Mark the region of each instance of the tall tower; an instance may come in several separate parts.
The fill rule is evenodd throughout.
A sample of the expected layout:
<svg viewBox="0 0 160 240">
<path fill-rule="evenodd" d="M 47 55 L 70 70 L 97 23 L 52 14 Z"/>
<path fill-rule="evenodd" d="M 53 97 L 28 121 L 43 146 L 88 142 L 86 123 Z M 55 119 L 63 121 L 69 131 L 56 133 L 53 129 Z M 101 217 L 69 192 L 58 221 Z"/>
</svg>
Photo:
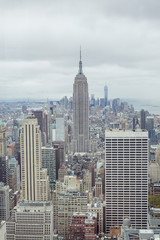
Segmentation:
<svg viewBox="0 0 160 240">
<path fill-rule="evenodd" d="M 73 134 L 72 147 L 73 152 L 89 152 L 90 147 L 89 134 L 89 103 L 88 90 L 88 86 L 87 79 L 83 73 L 82 69 L 81 52 L 80 50 L 80 52 L 79 71 L 75 78 L 74 84 L 73 87 Z"/>
<path fill-rule="evenodd" d="M 8 184 L 8 164 L 7 149 L 7 145 L 6 130 L 4 125 L 0 120 L 0 182 L 2 182 L 6 184 Z"/>
<path fill-rule="evenodd" d="M 41 134 L 40 127 L 37 122 L 37 119 L 33 116 L 29 116 L 29 117 L 25 119 L 22 129 L 20 137 L 21 167 L 21 179 L 22 195 L 23 199 L 28 200 L 32 200 L 47 201 L 48 199 L 49 180 L 47 174 L 47 169 L 41 169 L 42 164 L 41 155 Z"/>
<path fill-rule="evenodd" d="M 106 187 L 105 185 L 106 207 L 106 232 L 108 233 L 111 226 L 121 226 L 123 222 L 124 217 L 130 218 L 132 226 L 137 229 L 147 229 L 148 199 L 148 173 L 147 169 L 148 161 L 148 133 L 144 131 L 139 131 L 135 132 L 131 131 L 106 131 L 106 140 L 105 147 L 106 151 L 105 162 L 105 179 Z"/>
<path fill-rule="evenodd" d="M 145 130 L 146 128 L 146 113 L 143 108 L 140 113 L 141 127 L 142 130 Z"/>
<path fill-rule="evenodd" d="M 108 101 L 108 88 L 106 84 L 104 87 L 104 101 L 105 107 L 107 105 Z"/>
</svg>

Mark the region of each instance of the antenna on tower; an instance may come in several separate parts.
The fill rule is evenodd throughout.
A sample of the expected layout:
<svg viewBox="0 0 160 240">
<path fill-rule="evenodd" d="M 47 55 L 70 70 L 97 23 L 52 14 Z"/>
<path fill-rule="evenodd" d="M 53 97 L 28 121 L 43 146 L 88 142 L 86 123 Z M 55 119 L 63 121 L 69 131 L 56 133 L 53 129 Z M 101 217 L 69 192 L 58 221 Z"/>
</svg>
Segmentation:
<svg viewBox="0 0 160 240">
<path fill-rule="evenodd" d="M 81 60 L 81 44 L 80 46 L 80 62 Z"/>
</svg>

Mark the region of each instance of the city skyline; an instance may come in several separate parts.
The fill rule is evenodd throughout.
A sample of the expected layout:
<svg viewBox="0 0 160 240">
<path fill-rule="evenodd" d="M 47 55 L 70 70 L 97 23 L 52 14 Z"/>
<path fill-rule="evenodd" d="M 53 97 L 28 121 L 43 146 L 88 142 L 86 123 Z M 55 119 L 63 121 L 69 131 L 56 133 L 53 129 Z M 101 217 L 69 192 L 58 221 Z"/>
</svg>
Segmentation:
<svg viewBox="0 0 160 240">
<path fill-rule="evenodd" d="M 159 41 L 160 37 L 159 28 L 159 1 L 132 1 L 126 2 L 125 0 L 103 1 L 98 2 L 94 1 L 81 1 L 76 4 L 73 0 L 69 0 L 67 3 L 63 0 L 58 2 L 46 1 L 30 1 L 24 2 L 14 1 L 13 5 L 11 0 L 1 3 L 0 19 L 3 23 L 0 33 L 2 37 L 0 43 L 1 54 L 0 55 L 0 75 L 1 89 L 0 91 L 1 99 L 30 98 L 39 98 L 43 99 L 47 98 L 61 99 L 64 95 L 72 96 L 72 87 L 74 74 L 77 70 L 77 63 L 79 52 L 79 46 L 82 45 L 83 62 L 85 67 L 84 70 L 88 78 L 89 90 L 90 94 L 95 93 L 95 96 L 103 97 L 103 89 L 106 82 L 109 89 L 109 98 L 126 98 L 155 99 L 160 100 L 158 89 L 160 76 L 159 69 Z"/>
</svg>

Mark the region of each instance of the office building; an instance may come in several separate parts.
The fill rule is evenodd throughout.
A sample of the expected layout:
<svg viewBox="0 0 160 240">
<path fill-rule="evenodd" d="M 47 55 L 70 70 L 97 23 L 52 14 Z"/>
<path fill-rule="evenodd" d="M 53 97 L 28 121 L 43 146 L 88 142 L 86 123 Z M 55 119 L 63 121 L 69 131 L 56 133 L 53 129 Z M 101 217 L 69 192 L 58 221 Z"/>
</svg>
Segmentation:
<svg viewBox="0 0 160 240">
<path fill-rule="evenodd" d="M 152 116 L 147 116 L 146 119 L 146 128 L 148 131 L 150 142 L 151 145 L 155 145 L 156 143 L 156 137 L 154 125 L 154 117 Z"/>
<path fill-rule="evenodd" d="M 54 224 L 54 229 L 56 229 L 58 230 L 58 234 L 60 237 L 64 237 L 65 239 L 69 239 L 70 229 L 71 222 L 72 220 L 72 216 L 74 212 L 87 212 L 87 195 L 81 194 L 76 191 L 75 191 L 64 194 L 59 194 L 55 193 L 54 200 Z"/>
<path fill-rule="evenodd" d="M 15 187 L 15 191 L 19 191 L 20 189 L 20 167 L 17 160 L 13 157 L 9 160 L 8 165 L 10 175 L 14 175 L 16 188 Z"/>
<path fill-rule="evenodd" d="M 72 151 L 75 152 L 89 152 L 90 148 L 89 133 L 89 105 L 88 86 L 87 79 L 83 73 L 82 70 L 82 66 L 81 55 L 80 53 L 79 70 L 79 71 L 75 78 L 75 79 L 73 87 L 73 130 Z"/>
<path fill-rule="evenodd" d="M 104 105 L 106 106 L 108 103 L 108 88 L 106 84 L 104 87 Z"/>
<path fill-rule="evenodd" d="M 90 171 L 88 170 L 87 169 L 84 173 L 83 178 L 83 184 L 84 192 L 87 192 L 85 191 L 90 192 L 91 192 L 92 188 L 92 175 Z"/>
<path fill-rule="evenodd" d="M 96 178 L 95 185 L 95 197 L 97 197 L 97 198 L 101 196 L 102 194 L 102 179 L 100 178 Z"/>
<path fill-rule="evenodd" d="M 0 182 L 5 182 L 3 183 L 8 184 L 8 164 L 7 149 L 7 145 L 6 130 L 4 125 L 0 120 Z"/>
<path fill-rule="evenodd" d="M 142 130 L 145 130 L 146 128 L 146 113 L 143 108 L 140 113 L 140 122 L 141 124 L 140 125 Z"/>
<path fill-rule="evenodd" d="M 46 168 L 47 169 L 47 173 L 49 177 L 49 183 L 52 188 L 55 188 L 56 176 L 56 151 L 53 147 L 49 146 L 44 146 L 46 147 L 42 147 L 42 168 Z"/>
<path fill-rule="evenodd" d="M 9 187 L 8 185 L 4 185 L 4 183 L 0 182 L 0 223 L 1 221 L 5 221 L 9 218 L 10 214 L 9 198 Z"/>
<path fill-rule="evenodd" d="M 59 168 L 58 173 L 58 180 L 62 182 L 64 182 L 64 176 L 67 175 L 67 170 L 65 166 L 63 165 Z"/>
<path fill-rule="evenodd" d="M 3 220 L 0 224 L 0 234 L 1 240 L 6 240 L 6 222 L 4 221 Z"/>
<path fill-rule="evenodd" d="M 53 240 L 53 206 L 51 202 L 27 201 L 20 201 L 14 209 L 12 210 L 12 214 L 6 224 L 6 240 L 16 239 L 17 240 Z"/>
<path fill-rule="evenodd" d="M 22 198 L 26 200 L 47 201 L 49 197 L 49 179 L 47 175 L 47 169 L 42 169 L 41 148 L 41 132 L 37 120 L 34 116 L 28 116 L 24 121 L 20 137 L 21 162 L 21 182 L 22 194 Z"/>
<path fill-rule="evenodd" d="M 148 137 L 148 133 L 143 131 L 120 131 L 106 131 L 105 144 L 106 155 L 105 156 L 105 179 L 106 187 L 105 185 L 106 205 L 106 232 L 109 232 L 110 227 L 117 226 L 121 226 L 123 222 L 123 218 L 127 216 L 131 219 L 131 223 L 134 228 L 140 229 L 142 228 L 147 229 L 148 200 Z"/>
<path fill-rule="evenodd" d="M 100 234 L 104 232 L 104 207 L 103 203 L 99 202 L 95 202 L 94 204 L 94 198 L 92 203 L 87 205 L 88 208 L 87 211 L 88 212 L 96 213 L 97 215 L 97 233 Z"/>
<path fill-rule="evenodd" d="M 47 144 L 46 143 L 50 142 L 49 141 L 49 137 L 48 122 L 48 113 L 47 115 L 46 111 L 40 110 L 37 110 L 33 111 L 33 113 L 35 117 L 36 119 L 37 117 L 38 123 L 39 127 L 40 125 L 41 134 L 42 144 L 43 146 Z"/>
<path fill-rule="evenodd" d="M 55 137 L 56 141 L 57 142 L 64 142 L 65 140 L 65 126 L 63 114 L 56 114 L 56 139 Z"/>
</svg>

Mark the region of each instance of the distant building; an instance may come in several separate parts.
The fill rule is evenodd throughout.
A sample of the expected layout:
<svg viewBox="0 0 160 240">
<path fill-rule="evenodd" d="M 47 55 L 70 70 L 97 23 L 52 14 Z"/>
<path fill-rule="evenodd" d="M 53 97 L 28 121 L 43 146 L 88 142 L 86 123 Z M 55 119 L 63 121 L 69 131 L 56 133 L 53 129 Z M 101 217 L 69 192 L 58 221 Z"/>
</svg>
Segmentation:
<svg viewBox="0 0 160 240">
<path fill-rule="evenodd" d="M 6 228 L 7 232 L 6 236 L 6 240 L 16 239 L 25 240 L 25 239 L 30 240 L 36 239 L 37 240 L 53 240 L 53 207 L 51 203 L 52 202 L 48 202 L 26 201 L 20 201 L 17 205 L 12 211 L 12 214 L 6 224 Z"/>
<path fill-rule="evenodd" d="M 95 197 L 98 197 L 96 198 L 100 197 L 101 194 L 102 196 L 102 179 L 101 178 L 97 178 L 95 182 Z"/>
<path fill-rule="evenodd" d="M 47 144 L 46 143 L 50 142 L 49 141 L 49 136 L 48 121 L 48 116 L 46 112 L 42 110 L 35 110 L 37 111 L 33 111 L 33 113 L 35 117 L 36 119 L 37 117 L 38 123 L 39 127 L 40 125 L 41 134 L 42 144 L 43 146 Z"/>
<path fill-rule="evenodd" d="M 119 111 L 120 103 L 120 99 L 118 98 L 114 99 L 113 98 L 112 104 L 112 108 L 114 113 L 117 113 L 118 109 Z"/>
<path fill-rule="evenodd" d="M 67 170 L 65 166 L 63 165 L 59 168 L 58 173 L 58 180 L 62 182 L 64 182 L 64 176 L 67 175 Z"/>
<path fill-rule="evenodd" d="M 100 107 L 104 108 L 105 106 L 105 99 L 104 98 L 100 98 L 100 102 L 99 103 Z"/>
<path fill-rule="evenodd" d="M 90 171 L 88 170 L 86 170 L 83 176 L 83 184 L 84 192 L 88 191 L 91 192 L 92 190 L 92 175 Z"/>
<path fill-rule="evenodd" d="M 81 54 L 80 56 L 79 67 L 79 71 L 75 78 L 74 84 L 73 87 L 73 130 L 72 151 L 75 152 L 89 152 L 90 148 L 89 133 L 89 105 L 88 86 L 87 79 L 83 73 L 82 71 L 82 67 Z"/>
<path fill-rule="evenodd" d="M 145 130 L 146 128 L 146 113 L 143 108 L 140 113 L 140 119 L 141 123 L 140 121 L 141 124 L 140 125 L 142 130 Z"/>
<path fill-rule="evenodd" d="M 106 84 L 104 87 L 104 105 L 106 106 L 108 103 L 108 88 Z"/>
<path fill-rule="evenodd" d="M 0 182 L 0 222 L 3 221 L 9 220 L 8 219 L 10 215 L 9 197 L 9 187 L 8 185 L 4 185 L 4 183 Z"/>
<path fill-rule="evenodd" d="M 63 114 L 56 114 L 56 142 L 64 142 L 65 140 L 65 130 L 64 132 L 65 128 L 64 118 Z"/>
<path fill-rule="evenodd" d="M 17 160 L 13 157 L 9 160 L 8 165 L 8 167 L 11 173 L 13 173 L 15 177 L 16 189 L 16 191 L 19 191 L 20 189 L 20 167 Z"/>
<path fill-rule="evenodd" d="M 146 128 L 148 131 L 150 142 L 151 146 L 152 145 L 156 144 L 156 139 L 154 125 L 154 117 L 152 116 L 147 116 L 146 119 Z"/>
<path fill-rule="evenodd" d="M 148 219 L 148 133 L 143 131 L 139 131 L 135 132 L 131 131 L 106 131 L 106 137 L 105 139 L 106 145 L 105 149 L 106 153 L 105 159 L 106 163 L 105 172 L 105 180 L 106 184 L 105 188 L 106 204 L 106 232 L 109 232 L 110 227 L 117 226 L 121 226 L 123 222 L 123 218 L 126 216 L 130 217 L 133 228 L 143 229 L 147 229 Z"/>
</svg>

